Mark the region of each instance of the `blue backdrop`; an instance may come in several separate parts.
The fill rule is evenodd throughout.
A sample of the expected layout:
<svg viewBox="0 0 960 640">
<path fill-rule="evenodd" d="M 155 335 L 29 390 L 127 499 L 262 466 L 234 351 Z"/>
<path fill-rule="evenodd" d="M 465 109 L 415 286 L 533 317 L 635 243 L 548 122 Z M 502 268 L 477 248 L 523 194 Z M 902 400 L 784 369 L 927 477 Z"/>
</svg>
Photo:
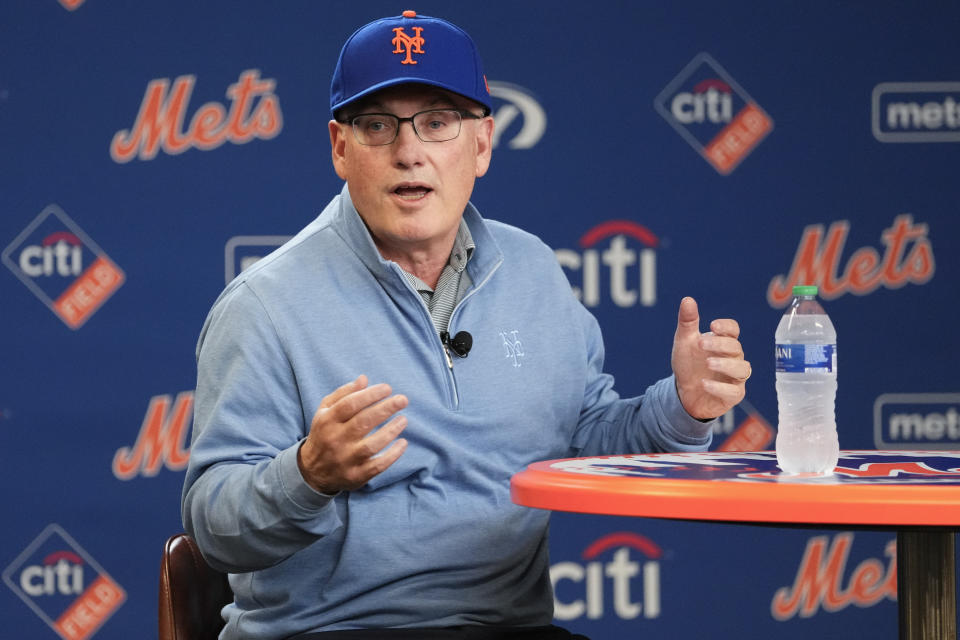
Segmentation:
<svg viewBox="0 0 960 640">
<path fill-rule="evenodd" d="M 491 172 L 479 182 L 473 199 L 483 214 L 534 231 L 555 249 L 569 279 L 604 328 L 608 367 L 623 394 L 637 394 L 666 373 L 679 299 L 694 295 L 704 318 L 735 317 L 754 371 L 744 403 L 721 421 L 713 448 L 771 449 L 776 417 L 772 338 L 791 283 L 817 283 L 839 334 L 838 420 L 841 448 L 955 448 L 960 440 L 957 307 L 960 102 L 956 36 L 960 4 L 927 2 L 613 2 L 359 3 L 326 1 L 117 3 L 100 0 L 15 0 L 0 7 L 0 338 L 4 362 L 0 398 L 4 525 L 0 530 L 4 637 L 96 639 L 154 636 L 159 552 L 166 537 L 180 530 L 179 497 L 188 450 L 196 336 L 212 302 L 231 276 L 308 223 L 340 188 L 330 164 L 327 132 L 329 80 L 341 43 L 361 23 L 410 8 L 459 23 L 478 41 L 496 104 L 497 140 Z M 640 636 L 740 638 L 897 637 L 893 534 L 756 528 L 558 514 L 553 521 L 552 550 L 558 622 L 598 639 Z"/>
</svg>

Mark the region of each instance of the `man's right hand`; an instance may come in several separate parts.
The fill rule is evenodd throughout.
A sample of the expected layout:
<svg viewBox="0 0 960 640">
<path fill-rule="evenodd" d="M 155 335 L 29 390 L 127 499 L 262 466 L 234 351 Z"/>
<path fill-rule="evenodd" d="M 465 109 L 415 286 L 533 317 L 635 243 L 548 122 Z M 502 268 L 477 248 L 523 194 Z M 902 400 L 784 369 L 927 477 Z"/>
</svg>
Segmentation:
<svg viewBox="0 0 960 640">
<path fill-rule="evenodd" d="M 404 415 L 393 415 L 407 406 L 409 400 L 403 395 L 392 395 L 390 386 L 382 383 L 367 387 L 367 376 L 360 375 L 357 379 L 340 387 L 324 398 L 312 419 L 310 432 L 298 451 L 298 465 L 305 480 L 316 490 L 328 494 L 357 489 L 392 465 L 406 449 L 407 442 L 404 438 L 394 441 L 407 425 Z M 369 433 L 380 424 L 384 425 L 374 433 Z"/>
</svg>

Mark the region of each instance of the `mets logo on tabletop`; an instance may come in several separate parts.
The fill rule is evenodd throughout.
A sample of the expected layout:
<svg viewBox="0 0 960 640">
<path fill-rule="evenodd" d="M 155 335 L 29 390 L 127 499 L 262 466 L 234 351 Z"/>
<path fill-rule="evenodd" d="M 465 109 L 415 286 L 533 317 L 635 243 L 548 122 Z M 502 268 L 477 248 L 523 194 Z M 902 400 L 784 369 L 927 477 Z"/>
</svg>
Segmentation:
<svg viewBox="0 0 960 640">
<path fill-rule="evenodd" d="M 34 612 L 65 640 L 85 640 L 93 635 L 126 600 L 125 590 L 58 524 L 50 524 L 4 571 L 3 580 Z"/>
<path fill-rule="evenodd" d="M 698 153 L 723 175 L 729 174 L 773 129 L 773 120 L 708 53 L 700 53 L 679 73 L 655 99 L 655 108 Z"/>
<path fill-rule="evenodd" d="M 81 228 L 57 205 L 51 204 L 40 213 L 2 253 L 2 261 L 19 279 L 71 329 L 79 329 L 124 282 L 125 274 Z"/>
</svg>

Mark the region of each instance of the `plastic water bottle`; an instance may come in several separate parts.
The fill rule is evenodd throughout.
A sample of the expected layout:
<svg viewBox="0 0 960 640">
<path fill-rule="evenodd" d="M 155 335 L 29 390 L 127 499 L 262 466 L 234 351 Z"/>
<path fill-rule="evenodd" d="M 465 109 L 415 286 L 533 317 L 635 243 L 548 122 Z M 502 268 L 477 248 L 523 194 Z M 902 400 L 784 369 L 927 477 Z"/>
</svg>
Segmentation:
<svg viewBox="0 0 960 640">
<path fill-rule="evenodd" d="M 779 467 L 786 473 L 812 473 L 830 475 L 837 464 L 839 451 L 835 414 L 835 401 L 837 386 L 837 361 L 836 332 L 831 321 L 816 298 L 817 286 L 795 286 L 792 291 L 794 298 L 780 320 L 775 336 L 776 348 L 776 388 L 778 400 L 779 421 L 776 440 L 776 453 Z"/>
</svg>

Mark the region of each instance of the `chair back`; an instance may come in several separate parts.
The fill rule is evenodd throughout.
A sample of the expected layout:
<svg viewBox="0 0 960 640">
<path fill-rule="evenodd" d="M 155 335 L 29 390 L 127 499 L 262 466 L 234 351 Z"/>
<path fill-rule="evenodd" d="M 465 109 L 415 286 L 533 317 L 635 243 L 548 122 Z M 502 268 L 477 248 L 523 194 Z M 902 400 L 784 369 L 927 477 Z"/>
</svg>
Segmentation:
<svg viewBox="0 0 960 640">
<path fill-rule="evenodd" d="M 233 601 L 233 594 L 227 580 L 227 575 L 210 567 L 203 558 L 195 541 L 188 534 L 182 533 L 173 536 L 166 541 L 162 556 L 159 591 L 159 640 L 216 640 L 224 625 L 220 612 L 223 606 Z"/>
</svg>

